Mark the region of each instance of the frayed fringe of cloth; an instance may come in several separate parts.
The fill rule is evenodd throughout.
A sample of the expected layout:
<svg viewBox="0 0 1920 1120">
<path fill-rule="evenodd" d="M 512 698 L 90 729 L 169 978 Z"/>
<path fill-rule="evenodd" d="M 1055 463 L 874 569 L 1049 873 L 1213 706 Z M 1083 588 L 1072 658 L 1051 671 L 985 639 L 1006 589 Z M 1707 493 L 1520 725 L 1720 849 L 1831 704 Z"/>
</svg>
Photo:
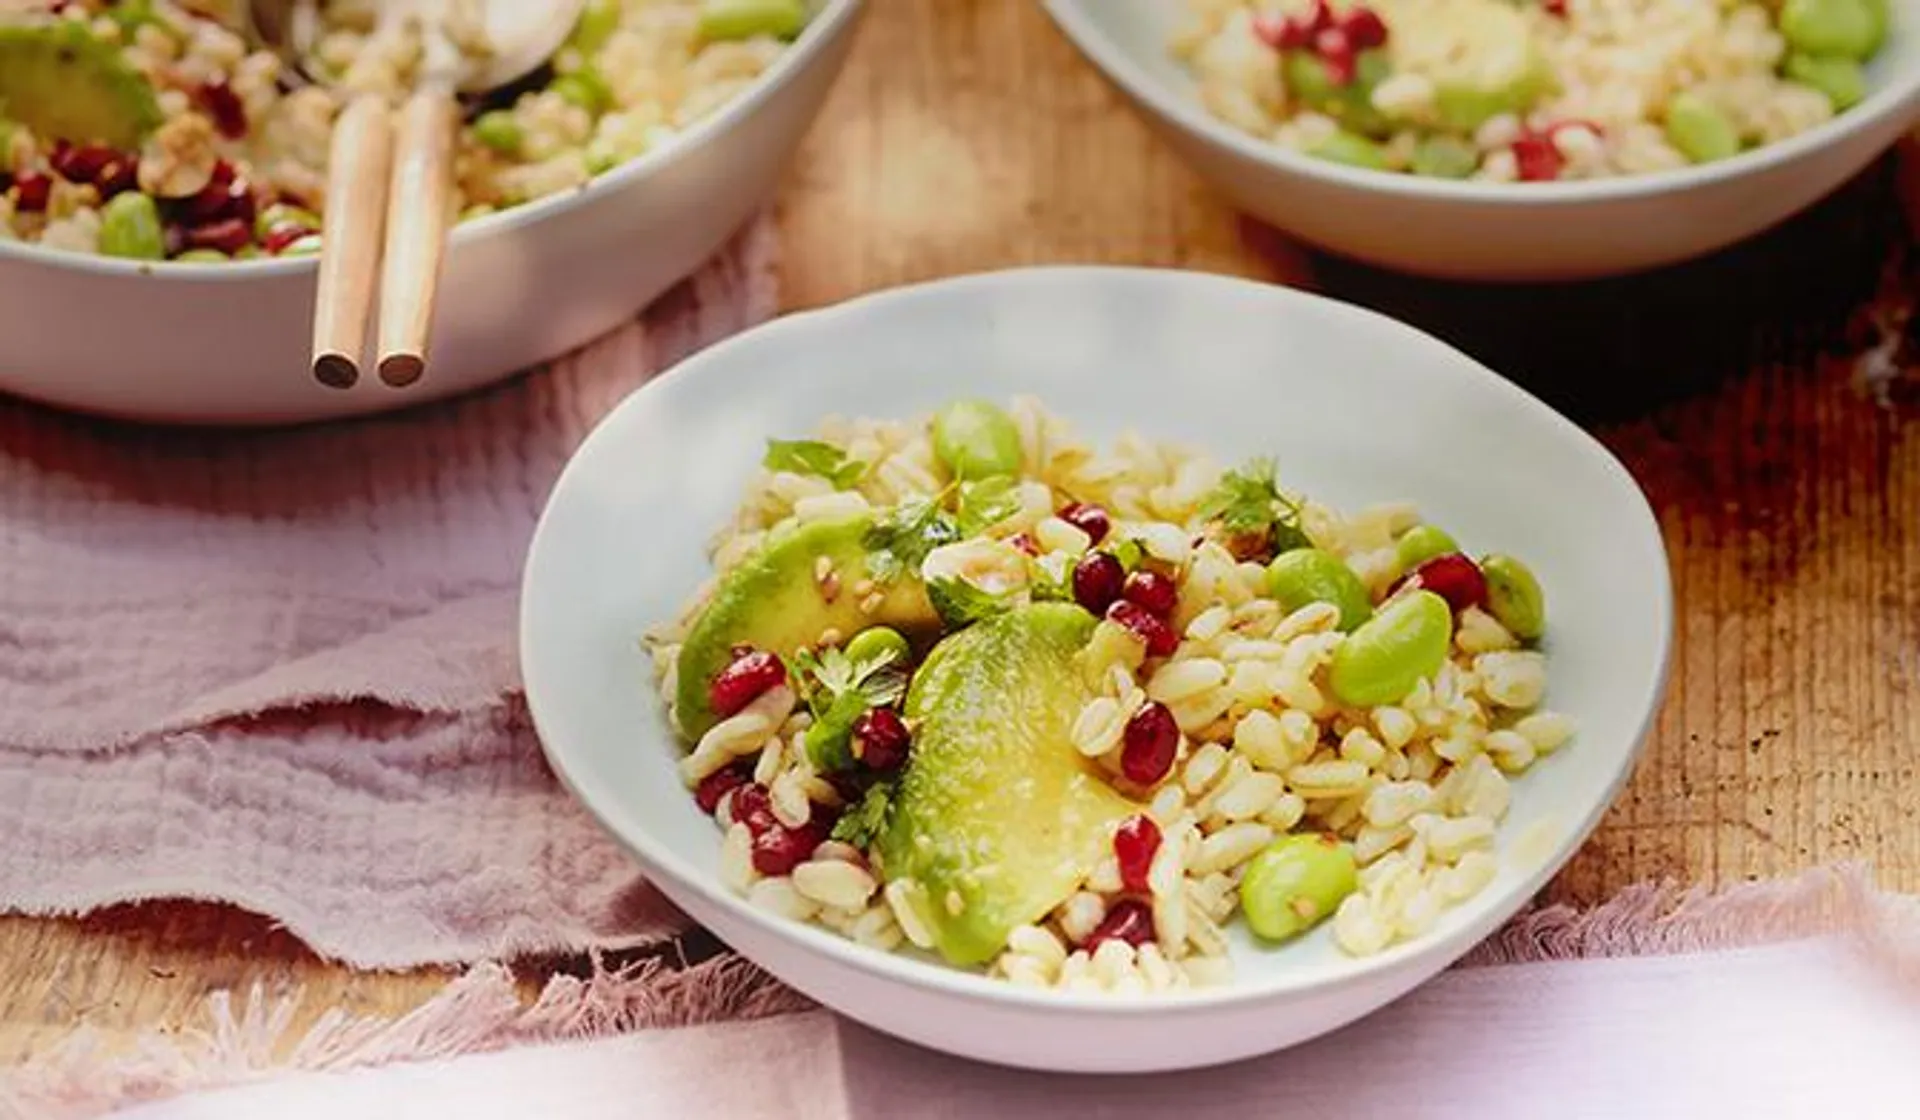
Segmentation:
<svg viewBox="0 0 1920 1120">
<path fill-rule="evenodd" d="M 398 1020 L 356 1019 L 331 1011 L 298 1039 L 288 1037 L 300 993 L 269 999 L 257 985 L 237 1008 L 227 992 L 212 996 L 208 1007 L 209 1027 L 170 1036 L 148 1034 L 121 1053 L 86 1028 L 0 1085 L 0 1116 L 50 1120 L 88 1120 L 137 1102 L 247 1083 L 290 1072 L 333 1072 L 397 1062 L 426 1060 L 640 1030 L 749 1019 L 810 1009 L 812 1003 L 739 957 L 726 956 L 681 969 L 656 961 L 610 971 L 596 959 L 588 977 L 555 976 L 532 1005 L 522 1002 L 509 969 L 492 963 L 472 968 L 433 1000 Z M 1717 892 L 1651 884 L 1632 887 L 1591 911 L 1557 904 L 1525 911 L 1462 959 L 1461 967 L 1727 950 L 1818 936 L 1842 936 L 1905 982 L 1920 985 L 1920 899 L 1879 891 L 1865 866 L 1846 864 L 1781 880 L 1744 884 Z"/>
</svg>

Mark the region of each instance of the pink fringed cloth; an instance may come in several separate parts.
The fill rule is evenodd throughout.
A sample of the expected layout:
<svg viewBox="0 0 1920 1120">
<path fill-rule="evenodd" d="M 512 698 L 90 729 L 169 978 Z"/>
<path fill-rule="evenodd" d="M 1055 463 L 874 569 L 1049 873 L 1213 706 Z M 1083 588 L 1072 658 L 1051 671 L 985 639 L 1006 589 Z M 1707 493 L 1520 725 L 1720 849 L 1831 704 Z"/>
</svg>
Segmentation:
<svg viewBox="0 0 1920 1120">
<path fill-rule="evenodd" d="M 0 402 L 0 912 L 58 916 L 141 899 L 193 899 L 230 903 L 270 916 L 323 955 L 358 967 L 403 967 L 640 944 L 674 933 L 683 922 L 546 770 L 518 693 L 514 614 L 521 563 L 546 494 L 576 443 L 623 396 L 691 351 L 769 318 L 776 310 L 773 232 L 762 220 L 634 322 L 546 369 L 470 398 L 376 419 L 266 433 L 132 429 Z"/>
</svg>

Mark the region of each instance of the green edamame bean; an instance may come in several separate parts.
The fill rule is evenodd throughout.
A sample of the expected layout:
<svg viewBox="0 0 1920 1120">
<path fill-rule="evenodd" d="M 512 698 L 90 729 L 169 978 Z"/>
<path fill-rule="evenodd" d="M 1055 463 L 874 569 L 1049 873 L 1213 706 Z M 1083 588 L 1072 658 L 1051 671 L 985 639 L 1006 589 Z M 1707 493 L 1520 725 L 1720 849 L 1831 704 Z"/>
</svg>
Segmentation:
<svg viewBox="0 0 1920 1120">
<path fill-rule="evenodd" d="M 1415 526 L 1402 535 L 1396 543 L 1396 556 L 1398 565 L 1403 572 L 1412 570 L 1426 561 L 1438 556 L 1459 552 L 1459 546 L 1449 534 L 1433 525 L 1422 524 Z"/>
<path fill-rule="evenodd" d="M 500 154 L 510 156 L 517 154 L 521 147 L 524 137 L 523 131 L 512 111 L 503 109 L 485 112 L 475 119 L 471 126 L 472 135 L 477 142 Z M 559 89 L 560 82 L 556 79 L 555 88 L 564 98 L 568 95 Z"/>
<path fill-rule="evenodd" d="M 1329 671 L 1329 684 L 1337 699 L 1352 707 L 1368 707 L 1399 702 L 1422 680 L 1435 673 L 1445 661 L 1452 632 L 1452 612 L 1446 600 L 1431 591 L 1416 590 L 1389 603 L 1345 639 L 1335 652 Z"/>
<path fill-rule="evenodd" d="M 1849 58 L 1792 53 L 1786 58 L 1782 70 L 1786 78 L 1820 92 L 1827 98 L 1836 112 L 1850 108 L 1864 99 L 1866 92 L 1865 75 L 1859 63 Z"/>
<path fill-rule="evenodd" d="M 1364 584 L 1346 563 L 1332 554 L 1318 548 L 1297 548 L 1281 554 L 1270 563 L 1267 572 L 1267 586 L 1270 594 L 1288 613 L 1314 602 L 1330 603 L 1340 610 L 1339 630 L 1350 631 L 1365 622 L 1372 613 L 1372 604 Z"/>
<path fill-rule="evenodd" d="M 906 639 L 895 630 L 884 626 L 865 628 L 846 645 L 844 652 L 855 665 L 890 657 L 894 664 L 905 665 L 910 657 L 910 646 Z"/>
<path fill-rule="evenodd" d="M 935 454 L 957 480 L 968 481 L 1001 475 L 1017 474 L 1023 460 L 1018 430 L 1009 416 L 997 406 L 983 400 L 961 400 L 951 403 L 935 414 L 932 427 Z"/>
<path fill-rule="evenodd" d="M 473 204 L 461 211 L 458 217 L 458 222 L 468 222 L 482 218 L 497 212 L 497 208 L 493 204 L 481 202 Z"/>
<path fill-rule="evenodd" d="M 1815 55 L 1835 56 L 1864 60 L 1871 57 L 1884 42 L 1886 29 L 1885 8 L 1865 0 L 1785 0 L 1778 15 L 1779 30 L 1792 50 Z"/>
<path fill-rule="evenodd" d="M 1328 834 L 1296 834 L 1280 837 L 1251 860 L 1239 886 L 1240 902 L 1250 930 L 1261 938 L 1271 941 L 1285 941 L 1301 934 L 1332 914 L 1343 899 L 1357 888 L 1357 863 L 1351 846 Z"/>
<path fill-rule="evenodd" d="M 297 226 L 301 228 L 317 230 L 322 227 L 322 220 L 317 214 L 305 208 L 286 203 L 274 203 L 262 209 L 256 217 L 254 228 L 256 241 L 264 242 L 277 228 L 284 226 Z"/>
<path fill-rule="evenodd" d="M 164 231 L 157 205 L 152 197 L 140 191 L 125 191 L 108 201 L 101 211 L 98 246 L 101 253 L 108 256 L 146 260 L 163 260 L 166 254 Z"/>
<path fill-rule="evenodd" d="M 569 103 L 597 116 L 612 104 L 612 94 L 603 77 L 592 68 L 583 66 L 579 69 L 556 77 L 548 88 Z"/>
<path fill-rule="evenodd" d="M 1373 141 L 1356 133 L 1340 130 L 1306 150 L 1306 154 L 1322 159 L 1352 166 L 1378 170 L 1388 170 L 1388 165 L 1384 149 Z"/>
<path fill-rule="evenodd" d="M 567 45 L 578 51 L 584 57 L 589 59 L 600 50 L 618 29 L 621 11 L 618 0 L 594 0 L 584 6 L 574 28 L 570 34 Z"/>
<path fill-rule="evenodd" d="M 1683 92 L 1674 96 L 1667 104 L 1664 117 L 1664 127 L 1667 138 L 1690 162 L 1700 164 L 1730 157 L 1741 151 L 1741 140 L 1735 124 L 1714 105 L 1695 94 Z"/>
<path fill-rule="evenodd" d="M 700 9 L 699 26 L 700 36 L 709 41 L 739 40 L 763 36 L 786 39 L 794 38 L 805 28 L 808 16 L 803 0 L 705 0 Z"/>
<path fill-rule="evenodd" d="M 1469 177 L 1478 167 L 1480 159 L 1479 152 L 1471 143 L 1451 135 L 1435 134 L 1423 138 L 1416 147 L 1409 166 L 1415 175 L 1451 179 L 1463 179 Z"/>
<path fill-rule="evenodd" d="M 1487 584 L 1489 613 L 1516 637 L 1526 641 L 1536 640 L 1544 634 L 1546 622 L 1544 593 L 1537 579 L 1527 566 L 1516 558 L 1501 554 L 1490 554 L 1482 559 L 1481 568 Z"/>
<path fill-rule="evenodd" d="M 195 248 L 183 252 L 171 259 L 178 263 L 224 263 L 230 260 L 227 254 L 211 248 Z"/>
</svg>

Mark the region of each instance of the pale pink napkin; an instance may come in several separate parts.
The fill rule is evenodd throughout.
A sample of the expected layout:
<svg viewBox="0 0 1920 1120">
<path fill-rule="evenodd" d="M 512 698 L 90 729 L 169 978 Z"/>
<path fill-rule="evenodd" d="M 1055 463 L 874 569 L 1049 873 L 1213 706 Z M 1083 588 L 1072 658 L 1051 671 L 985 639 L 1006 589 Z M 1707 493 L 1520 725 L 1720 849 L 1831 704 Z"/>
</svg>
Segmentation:
<svg viewBox="0 0 1920 1120">
<path fill-rule="evenodd" d="M 748 1120 L 1049 1120 L 1058 1116 L 1096 1120 L 1238 1120 L 1287 1116 L 1441 1120 L 1684 1118 L 1907 1120 L 1920 1111 L 1920 1002 L 1837 937 L 1691 955 L 1542 963 L 1453 970 L 1373 1017 L 1292 1050 L 1217 1069 L 1129 1078 L 1056 1076 L 992 1068 L 920 1050 L 819 1012 L 752 1022 L 646 1033 L 330 1075 L 306 1075 L 126 1109 L 115 1120 L 394 1119 L 433 1116 L 504 1120 L 537 1116 L 587 1120 L 695 1116 Z"/>
<path fill-rule="evenodd" d="M 775 313 L 774 238 L 763 219 L 634 323 L 543 371 L 467 399 L 383 418 L 275 432 L 186 432 L 117 426 L 0 403 L 0 912 L 72 913 L 127 900 L 179 897 L 233 902 L 271 916 L 323 954 L 363 967 L 395 967 L 638 943 L 672 931 L 681 921 L 548 774 L 518 698 L 514 614 L 521 561 L 544 498 L 570 450 L 616 401 L 677 358 Z"/>
</svg>

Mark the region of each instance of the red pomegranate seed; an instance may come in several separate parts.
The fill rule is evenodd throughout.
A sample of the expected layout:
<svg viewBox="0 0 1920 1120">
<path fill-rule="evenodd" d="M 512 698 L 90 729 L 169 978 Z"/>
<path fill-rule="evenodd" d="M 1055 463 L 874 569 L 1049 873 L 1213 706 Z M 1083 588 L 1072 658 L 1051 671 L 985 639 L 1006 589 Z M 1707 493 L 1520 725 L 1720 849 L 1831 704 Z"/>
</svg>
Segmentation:
<svg viewBox="0 0 1920 1120">
<path fill-rule="evenodd" d="M 1434 557 L 1422 563 L 1400 581 L 1400 585 L 1427 589 L 1445 598 L 1455 612 L 1486 604 L 1488 592 L 1486 580 L 1480 568 L 1474 561 L 1457 552 Z"/>
<path fill-rule="evenodd" d="M 1341 26 L 1347 39 L 1356 50 L 1366 50 L 1382 46 L 1388 41 L 1388 28 L 1380 16 L 1370 8 L 1356 7 L 1349 10 Z"/>
<path fill-rule="evenodd" d="M 100 168 L 94 179 L 94 184 L 104 201 L 137 186 L 138 157 L 117 155 Z"/>
<path fill-rule="evenodd" d="M 1117 558 L 1106 552 L 1090 552 L 1077 563 L 1072 574 L 1072 588 L 1075 601 L 1090 613 L 1101 615 L 1120 598 L 1124 588 L 1126 577 L 1123 567 Z"/>
<path fill-rule="evenodd" d="M 1148 872 L 1162 841 L 1162 831 L 1150 816 L 1138 814 L 1122 822 L 1115 832 L 1112 843 L 1123 886 L 1128 890 L 1142 892 L 1148 891 Z"/>
<path fill-rule="evenodd" d="M 738 787 L 730 795 L 730 817 L 736 823 L 744 824 L 756 836 L 781 825 L 772 810 L 770 795 L 766 787 L 756 782 L 749 782 Z M 721 800 L 728 800 L 725 794 Z"/>
<path fill-rule="evenodd" d="M 699 783 L 695 791 L 695 802 L 703 812 L 713 816 L 724 796 L 752 781 L 752 767 L 743 763 L 737 763 L 710 774 Z"/>
<path fill-rule="evenodd" d="M 256 204 L 251 185 L 244 179 L 231 175 L 223 181 L 216 179 L 186 201 L 182 213 L 182 220 L 191 225 L 232 218 L 238 219 L 251 225 L 256 215 Z"/>
<path fill-rule="evenodd" d="M 236 171 L 233 165 L 227 159 L 217 159 L 209 181 L 210 185 L 218 185 L 223 186 L 233 181 L 236 177 Z"/>
<path fill-rule="evenodd" d="M 713 712 L 723 718 L 737 713 L 762 694 L 784 683 L 787 675 L 785 666 L 778 657 L 768 652 L 749 648 L 743 652 L 736 651 L 736 657 L 717 674 L 709 687 L 709 702 Z"/>
<path fill-rule="evenodd" d="M 42 172 L 28 171 L 19 173 L 15 182 L 15 208 L 21 213 L 43 212 L 48 204 L 52 183 L 51 177 Z"/>
<path fill-rule="evenodd" d="M 910 733 L 898 714 L 890 708 L 879 707 L 870 709 L 857 718 L 852 728 L 851 747 L 853 755 L 871 769 L 884 772 L 896 769 L 904 762 L 910 748 Z"/>
<path fill-rule="evenodd" d="M 1167 657 L 1177 649 L 1179 642 L 1178 636 L 1168 623 L 1139 604 L 1125 599 L 1111 604 L 1106 613 L 1107 619 L 1127 629 L 1146 645 L 1148 657 Z"/>
<path fill-rule="evenodd" d="M 244 103 L 225 80 L 217 78 L 201 85 L 198 91 L 198 99 L 220 132 L 229 139 L 238 139 L 244 137 L 248 130 L 248 120 Z"/>
<path fill-rule="evenodd" d="M 1316 33 L 1336 24 L 1336 18 L 1329 0 L 1314 0 L 1314 5 L 1306 24 L 1305 30 L 1310 34 Z"/>
<path fill-rule="evenodd" d="M 788 875 L 798 864 L 805 861 L 825 837 L 811 819 L 808 824 L 799 828 L 792 828 L 776 822 L 772 827 L 755 835 L 752 846 L 752 861 L 756 870 L 767 877 Z"/>
<path fill-rule="evenodd" d="M 1316 53 L 1321 58 L 1329 80 L 1335 85 L 1343 86 L 1351 83 L 1356 75 L 1356 51 L 1346 33 L 1337 27 L 1331 27 L 1316 33 L 1314 43 Z"/>
<path fill-rule="evenodd" d="M 1125 899 L 1113 905 L 1108 911 L 1106 916 L 1088 937 L 1082 947 L 1091 952 L 1106 940 L 1119 940 L 1137 948 L 1155 940 L 1155 931 L 1151 908 L 1143 901 L 1132 899 Z"/>
<path fill-rule="evenodd" d="M 1127 577 L 1122 594 L 1125 599 L 1144 608 L 1163 620 L 1172 613 L 1177 601 L 1177 588 L 1173 580 L 1166 576 L 1150 570 L 1139 570 Z"/>
<path fill-rule="evenodd" d="M 1181 733 L 1169 709 L 1158 701 L 1147 701 L 1128 721 L 1124 729 L 1121 762 L 1122 773 L 1130 780 L 1141 786 L 1149 786 L 1157 783 L 1172 770 Z"/>
<path fill-rule="evenodd" d="M 1075 502 L 1063 507 L 1058 513 L 1059 517 L 1087 534 L 1092 544 L 1097 545 L 1111 532 L 1111 520 L 1106 511 L 1099 506 Z"/>
<path fill-rule="evenodd" d="M 228 218 L 222 220 L 189 227 L 185 231 L 185 244 L 191 248 L 211 248 L 230 255 L 238 252 L 251 243 L 251 224 L 238 218 Z"/>
<path fill-rule="evenodd" d="M 1300 44 L 1288 41 L 1293 37 L 1295 25 L 1291 19 L 1269 15 L 1257 15 L 1252 22 L 1252 29 L 1256 37 L 1272 49 L 1277 50 L 1293 49 Z"/>
<path fill-rule="evenodd" d="M 1557 179 L 1564 166 L 1564 160 L 1549 135 L 1529 133 L 1515 140 L 1511 147 L 1516 160 L 1519 178 L 1523 181 L 1549 181 Z"/>
<path fill-rule="evenodd" d="M 1564 17 L 1568 16 L 1567 0 L 1542 0 L 1542 7 L 1549 14 L 1559 17 Z"/>
<path fill-rule="evenodd" d="M 291 223 L 284 223 L 273 228 L 261 244 L 264 251 L 271 255 L 278 255 L 293 243 L 318 232 L 318 231 L 302 225 Z"/>
<path fill-rule="evenodd" d="M 49 167 L 57 174 L 71 182 L 78 184 L 93 184 L 104 166 L 119 157 L 114 149 L 100 145 L 87 145 L 75 146 L 63 140 L 56 142 L 47 159 Z"/>
</svg>

